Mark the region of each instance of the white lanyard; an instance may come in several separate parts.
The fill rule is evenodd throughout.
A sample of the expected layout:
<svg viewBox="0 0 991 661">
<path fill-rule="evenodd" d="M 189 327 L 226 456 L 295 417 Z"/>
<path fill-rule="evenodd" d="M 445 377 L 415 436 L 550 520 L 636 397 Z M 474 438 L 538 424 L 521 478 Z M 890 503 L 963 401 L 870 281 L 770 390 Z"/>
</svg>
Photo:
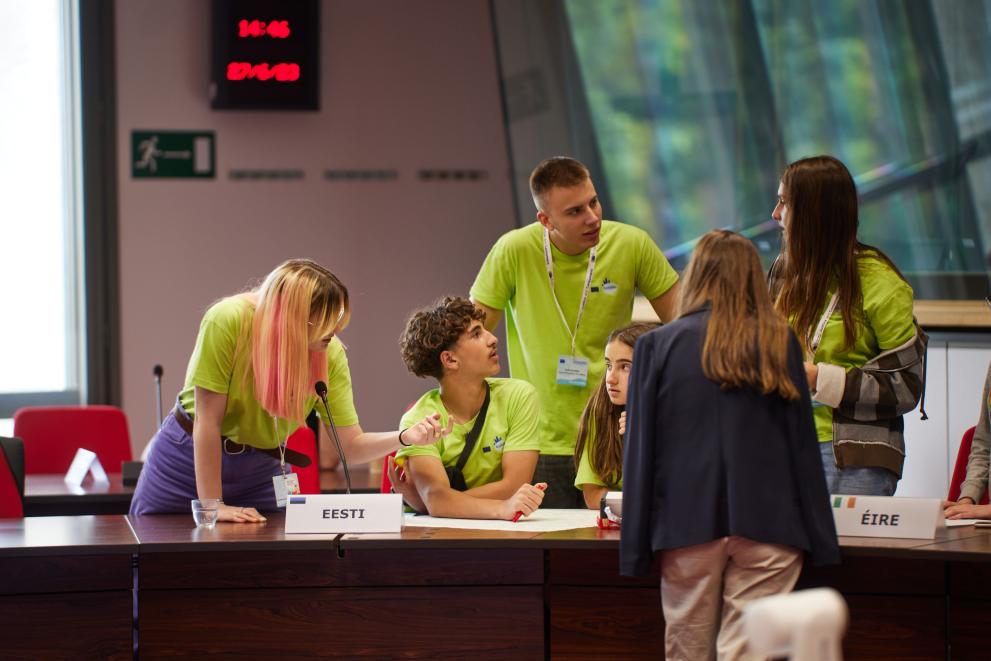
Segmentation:
<svg viewBox="0 0 991 661">
<path fill-rule="evenodd" d="M 552 256 L 550 245 L 549 232 L 545 227 L 543 237 L 543 242 L 546 267 L 550 286 L 551 294 L 563 324 L 571 339 L 571 355 L 575 356 L 577 334 L 589 293 L 596 256 L 596 246 L 592 247 L 589 252 L 589 259 L 574 332 L 572 332 L 556 295 Z"/>
<path fill-rule="evenodd" d="M 837 305 L 838 301 L 838 289 L 832 296 L 828 305 L 818 324 L 814 335 L 810 344 L 811 355 L 810 360 L 814 359 L 814 356 L 820 344 L 825 328 Z"/>
<path fill-rule="evenodd" d="M 288 442 L 288 438 L 287 436 L 285 443 L 279 442 L 278 447 L 280 455 L 280 466 L 282 471 L 283 477 L 287 477 L 285 466 L 285 452 Z M 275 433 L 275 437 L 278 443 L 279 436 L 277 416 L 272 416 Z"/>
</svg>

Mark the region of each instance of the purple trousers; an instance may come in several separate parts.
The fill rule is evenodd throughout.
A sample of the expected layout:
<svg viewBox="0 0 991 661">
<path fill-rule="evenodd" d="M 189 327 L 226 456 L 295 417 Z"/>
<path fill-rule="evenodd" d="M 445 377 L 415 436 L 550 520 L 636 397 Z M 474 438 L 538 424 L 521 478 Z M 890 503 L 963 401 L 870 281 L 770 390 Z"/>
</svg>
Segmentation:
<svg viewBox="0 0 991 661">
<path fill-rule="evenodd" d="M 139 477 L 131 503 L 130 514 L 191 513 L 191 500 L 197 499 L 193 451 L 193 440 L 176 421 L 173 414 L 169 414 L 152 440 L 152 446 Z M 222 493 L 225 503 L 232 506 L 253 507 L 261 511 L 277 511 L 272 477 L 283 473 L 277 459 L 246 446 L 244 453 L 233 455 L 222 452 Z M 292 466 L 286 463 L 286 473 L 291 472 Z"/>
</svg>

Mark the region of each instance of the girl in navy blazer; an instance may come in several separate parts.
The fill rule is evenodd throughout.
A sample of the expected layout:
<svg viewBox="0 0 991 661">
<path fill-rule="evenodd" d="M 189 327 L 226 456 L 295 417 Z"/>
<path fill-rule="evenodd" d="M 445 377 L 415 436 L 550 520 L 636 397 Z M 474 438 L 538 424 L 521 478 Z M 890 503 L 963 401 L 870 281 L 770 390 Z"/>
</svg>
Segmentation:
<svg viewBox="0 0 991 661">
<path fill-rule="evenodd" d="M 772 307 L 757 253 L 749 241 L 732 232 L 716 230 L 701 237 L 683 279 L 679 319 L 637 340 L 628 394 L 628 426 L 623 468 L 624 486 L 621 574 L 647 574 L 655 551 L 660 551 L 662 607 L 666 623 L 665 647 L 668 659 L 748 658 L 741 630 L 741 608 L 749 600 L 792 590 L 800 572 L 804 550 L 816 565 L 839 562 L 839 550 L 814 425 L 800 346 L 784 320 Z"/>
</svg>

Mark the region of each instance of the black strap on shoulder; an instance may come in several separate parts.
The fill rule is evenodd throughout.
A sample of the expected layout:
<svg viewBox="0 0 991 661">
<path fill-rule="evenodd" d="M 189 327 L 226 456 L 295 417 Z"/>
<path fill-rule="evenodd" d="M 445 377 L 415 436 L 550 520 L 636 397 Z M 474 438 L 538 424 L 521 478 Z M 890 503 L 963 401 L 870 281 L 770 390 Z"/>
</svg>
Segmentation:
<svg viewBox="0 0 991 661">
<path fill-rule="evenodd" d="M 466 464 L 484 425 L 485 418 L 490 401 L 490 388 L 488 382 L 485 380 L 485 397 L 482 406 L 477 415 L 474 424 L 472 428 L 465 438 L 465 445 L 457 463 L 455 467 L 456 471 L 461 472 Z"/>
</svg>

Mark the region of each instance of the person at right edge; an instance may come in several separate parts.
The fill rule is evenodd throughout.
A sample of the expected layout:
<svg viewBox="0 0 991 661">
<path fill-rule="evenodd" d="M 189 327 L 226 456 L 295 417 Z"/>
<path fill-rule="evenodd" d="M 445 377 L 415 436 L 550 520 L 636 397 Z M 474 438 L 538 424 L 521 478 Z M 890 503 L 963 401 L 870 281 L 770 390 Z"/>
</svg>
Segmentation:
<svg viewBox="0 0 991 661">
<path fill-rule="evenodd" d="M 903 415 L 913 410 L 924 396 L 927 337 L 913 318 L 913 290 L 890 258 L 877 248 L 858 242 L 858 203 L 855 182 L 846 167 L 834 157 L 823 155 L 797 160 L 783 171 L 772 216 L 783 228 L 782 252 L 770 269 L 768 281 L 772 299 L 798 336 L 805 353 L 804 367 L 814 402 L 813 412 L 828 487 L 831 494 L 893 496 L 904 467 L 905 452 Z"/>
<path fill-rule="evenodd" d="M 813 423 L 800 345 L 784 319 L 772 308 L 756 249 L 743 236 L 719 229 L 701 237 L 684 275 L 678 319 L 637 339 L 628 385 L 620 569 L 622 575 L 646 575 L 657 550 L 661 577 L 661 602 L 665 623 L 666 659 L 751 659 L 742 630 L 742 613 L 747 602 L 792 590 L 801 572 L 804 550 L 815 565 L 839 562 L 840 554 Z"/>
</svg>

